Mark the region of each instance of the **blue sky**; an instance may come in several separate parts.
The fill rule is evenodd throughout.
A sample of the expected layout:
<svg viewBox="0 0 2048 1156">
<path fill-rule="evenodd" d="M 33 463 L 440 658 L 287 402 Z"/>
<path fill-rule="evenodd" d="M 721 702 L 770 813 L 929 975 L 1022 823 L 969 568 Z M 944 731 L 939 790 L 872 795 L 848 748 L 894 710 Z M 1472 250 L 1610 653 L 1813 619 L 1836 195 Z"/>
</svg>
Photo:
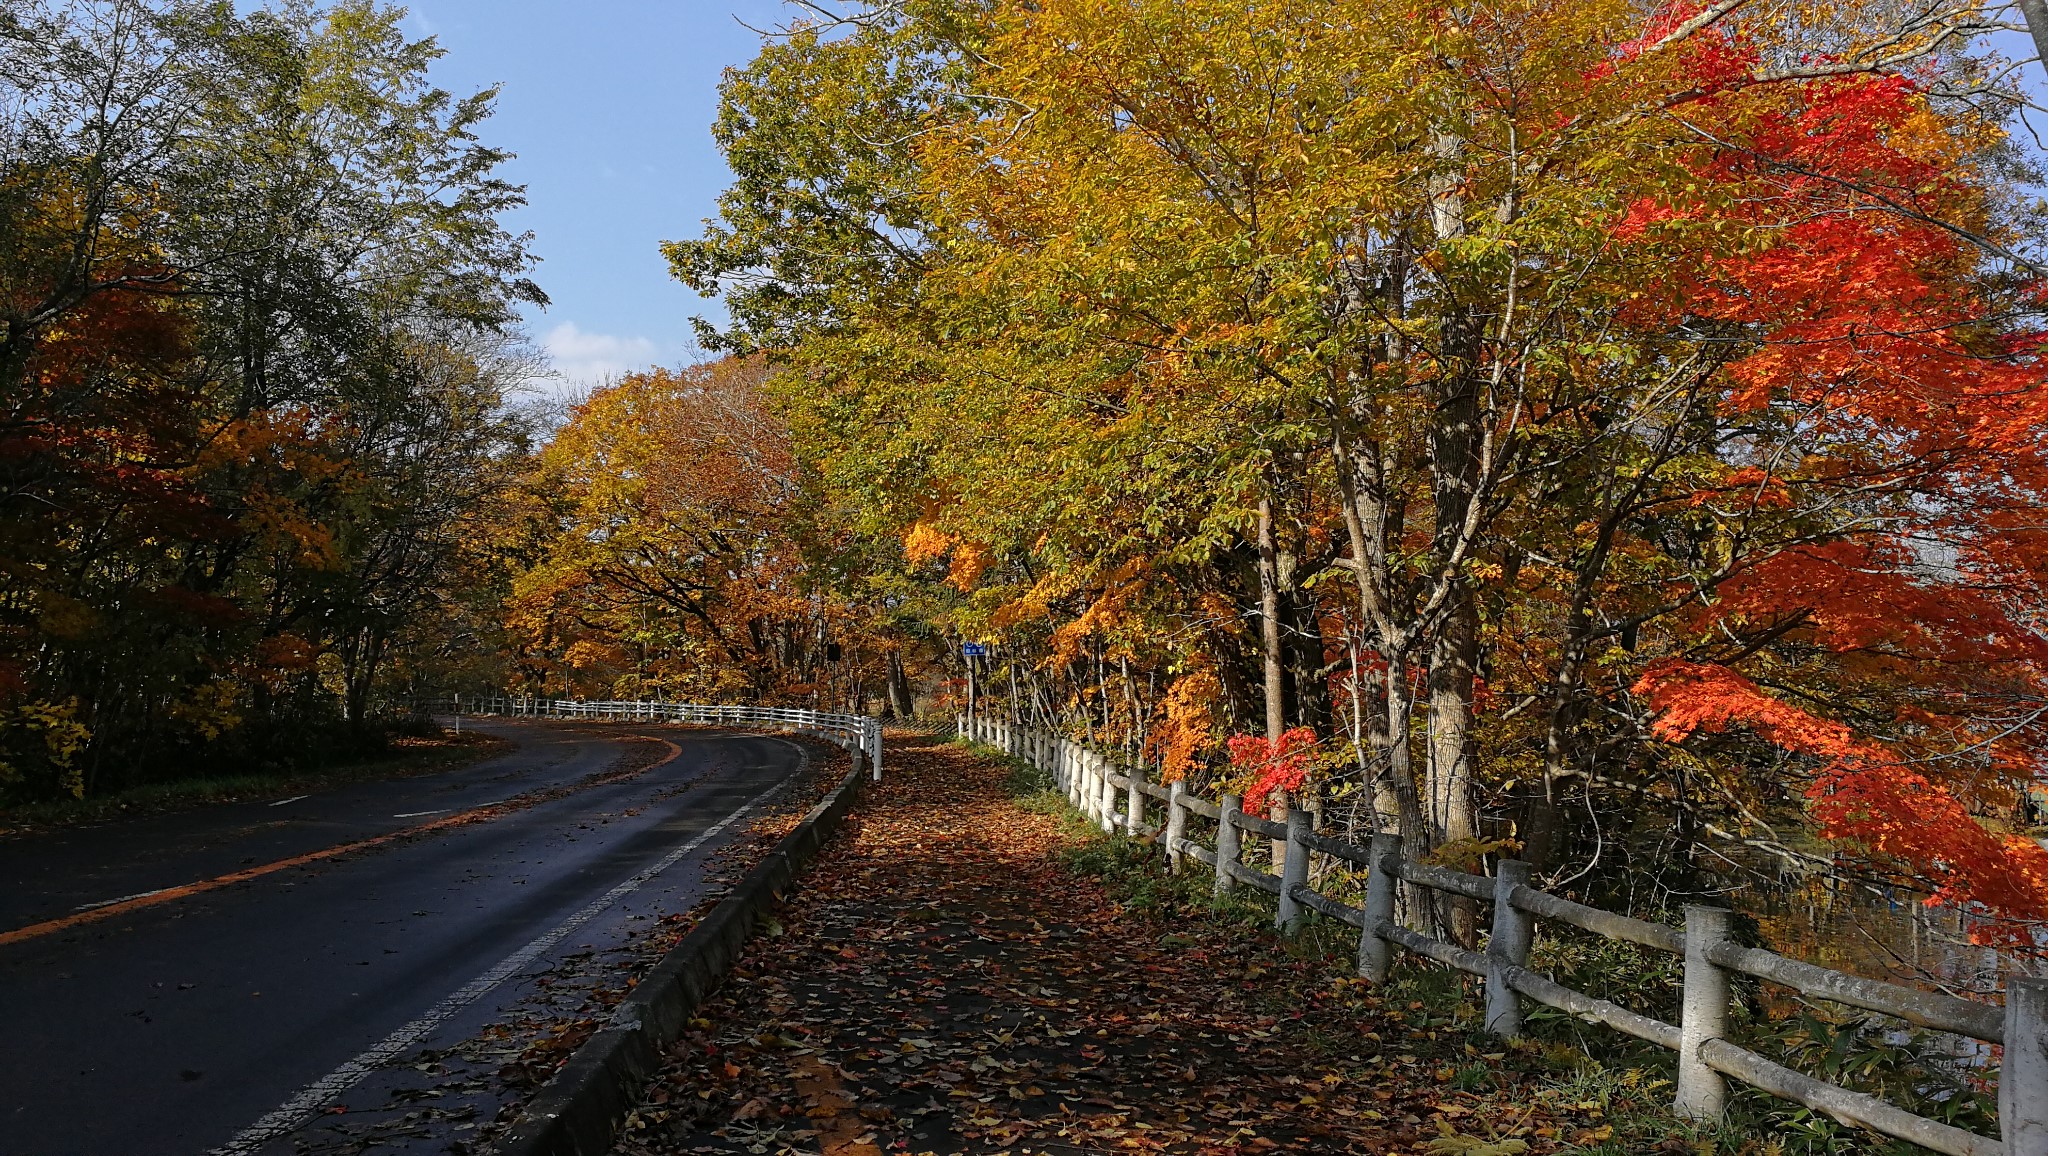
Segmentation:
<svg viewBox="0 0 2048 1156">
<path fill-rule="evenodd" d="M 434 71 L 435 83 L 461 96 L 493 84 L 503 85 L 497 113 L 480 134 L 490 143 L 519 154 L 505 174 L 526 186 L 529 205 L 508 223 L 535 234 L 533 248 L 544 260 L 534 275 L 554 304 L 527 317 L 533 337 L 550 352 L 570 391 L 622 370 L 692 359 L 690 315 L 722 316 L 721 308 L 672 280 L 657 248 L 662 240 L 697 236 L 729 176 L 710 137 L 721 70 L 750 60 L 761 43 L 756 30 L 784 23 L 794 11 L 779 0 L 413 0 L 405 26 L 412 35 L 433 35 L 447 52 Z"/>
</svg>

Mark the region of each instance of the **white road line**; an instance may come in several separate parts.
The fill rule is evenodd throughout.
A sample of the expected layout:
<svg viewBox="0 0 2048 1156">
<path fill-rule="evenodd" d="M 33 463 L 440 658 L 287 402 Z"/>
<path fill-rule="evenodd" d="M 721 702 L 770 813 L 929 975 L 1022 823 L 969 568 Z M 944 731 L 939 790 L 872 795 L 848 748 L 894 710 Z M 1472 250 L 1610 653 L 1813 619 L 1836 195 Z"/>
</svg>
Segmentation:
<svg viewBox="0 0 2048 1156">
<path fill-rule="evenodd" d="M 294 802 L 310 797 L 310 795 L 304 794 L 301 795 L 279 800 L 268 805 L 273 807 L 285 805 Z"/>
<path fill-rule="evenodd" d="M 392 817 L 397 818 L 420 817 L 430 815 L 445 813 L 448 809 L 438 809 L 415 812 L 394 814 Z"/>
<path fill-rule="evenodd" d="M 701 846 L 784 786 L 786 781 L 762 791 L 733 812 L 651 866 L 607 892 L 431 1008 L 428 1012 L 390 1034 L 381 1042 L 326 1075 L 213 1151 L 207 1156 L 250 1156 L 271 1140 L 289 1134 L 307 1116 L 425 1038 L 449 1018 L 533 962 L 576 929 Z M 805 751 L 793 778 L 800 776 L 809 754 Z"/>
<path fill-rule="evenodd" d="M 73 912 L 81 912 L 91 910 L 158 894 L 167 889 L 156 889 L 139 893 L 85 904 L 74 908 Z"/>
</svg>

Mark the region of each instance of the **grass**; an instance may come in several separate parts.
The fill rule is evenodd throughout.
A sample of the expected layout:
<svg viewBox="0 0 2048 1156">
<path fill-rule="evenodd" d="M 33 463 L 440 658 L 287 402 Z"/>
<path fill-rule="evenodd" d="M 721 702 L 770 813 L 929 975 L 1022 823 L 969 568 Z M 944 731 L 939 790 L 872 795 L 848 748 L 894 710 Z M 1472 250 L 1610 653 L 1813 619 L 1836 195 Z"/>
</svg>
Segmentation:
<svg viewBox="0 0 2048 1156">
<path fill-rule="evenodd" d="M 394 738 L 388 751 L 370 758 L 342 761 L 323 766 L 212 777 L 198 777 L 138 786 L 85 799 L 36 802 L 0 808 L 0 837 L 103 822 L 121 818 L 168 813 L 276 795 L 324 789 L 348 783 L 423 775 L 454 769 L 503 752 L 510 744 L 476 732 L 444 733 L 436 736 Z"/>
<path fill-rule="evenodd" d="M 1131 910 L 1181 926 L 1223 928 L 1246 945 L 1246 960 L 1280 957 L 1312 964 L 1327 989 L 1407 1028 L 1403 1045 L 1449 1090 L 1484 1092 L 1512 1079 L 1573 1126 L 1559 1131 L 1560 1151 L 1577 1156 L 1621 1156 L 1665 1152 L 1718 1156 L 1909 1156 L 1926 1150 L 1843 1125 L 1736 1083 L 1725 1121 L 1704 1126 L 1678 1119 L 1669 1111 L 1677 1067 L 1675 1054 L 1532 1002 L 1527 1009 L 1525 1039 L 1505 1043 L 1483 1030 L 1484 993 L 1477 978 L 1404 957 L 1389 982 L 1376 987 L 1354 978 L 1356 930 L 1313 915 L 1300 935 L 1289 939 L 1273 934 L 1271 899 L 1245 886 L 1216 899 L 1207 867 L 1169 875 L 1154 842 L 1104 834 L 1071 809 L 1045 773 L 990 747 L 975 749 L 1010 766 L 1010 791 L 1027 810 L 1065 815 L 1071 840 L 1064 859 L 1071 870 L 1100 879 Z M 1735 1016 L 1740 1043 L 1767 1057 L 1959 1127 L 1995 1134 L 1987 1074 L 1946 1071 L 1925 1039 L 1903 1032 L 1896 1022 L 1805 1004 L 1789 1016 L 1770 1016 L 1754 981 L 1738 982 Z M 1675 1024 L 1682 977 L 1679 959 L 1630 944 L 1570 933 L 1540 936 L 1530 964 L 1565 985 Z M 1285 1015 L 1300 991 L 1275 990 L 1273 1014 Z M 1332 1052 L 1353 1047 L 1352 1040 L 1334 1040 Z"/>
</svg>

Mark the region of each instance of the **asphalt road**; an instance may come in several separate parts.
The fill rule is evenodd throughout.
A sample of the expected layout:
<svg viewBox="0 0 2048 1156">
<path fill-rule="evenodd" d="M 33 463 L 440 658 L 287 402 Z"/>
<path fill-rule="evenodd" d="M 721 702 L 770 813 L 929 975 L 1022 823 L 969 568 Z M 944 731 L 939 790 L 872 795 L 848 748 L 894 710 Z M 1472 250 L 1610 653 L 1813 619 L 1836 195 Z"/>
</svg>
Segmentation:
<svg viewBox="0 0 2048 1156">
<path fill-rule="evenodd" d="M 704 860 L 747 827 L 743 815 L 791 780 L 805 756 L 798 744 L 774 737 L 506 722 L 487 727 L 520 743 L 516 752 L 452 772 L 0 841 L 0 1155 L 229 1153 L 241 1156 L 343 1148 L 326 1133 L 340 1106 L 386 1096 L 420 1060 L 454 1048 L 660 914 L 689 910 L 704 895 Z M 410 1113 L 392 1146 L 445 1153 L 461 1113 Z"/>
</svg>

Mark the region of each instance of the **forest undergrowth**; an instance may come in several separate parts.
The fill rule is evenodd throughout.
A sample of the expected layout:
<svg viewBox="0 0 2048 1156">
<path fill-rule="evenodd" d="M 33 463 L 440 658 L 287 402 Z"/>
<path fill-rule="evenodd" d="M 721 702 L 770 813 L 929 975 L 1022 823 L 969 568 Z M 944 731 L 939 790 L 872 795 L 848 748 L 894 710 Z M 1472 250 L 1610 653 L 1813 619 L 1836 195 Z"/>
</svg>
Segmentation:
<svg viewBox="0 0 2048 1156">
<path fill-rule="evenodd" d="M 1197 862 L 1179 876 L 1166 871 L 1156 841 L 1104 834 L 1083 821 L 1038 769 L 1007 759 L 1022 804 L 1063 818 L 1071 841 L 1059 854 L 1067 869 L 1101 882 L 1113 900 L 1137 916 L 1232 937 L 1244 948 L 1296 964 L 1296 976 L 1272 997 L 1284 1002 L 1329 998 L 1380 1024 L 1379 1033 L 1404 1044 L 1443 1091 L 1501 1095 L 1540 1108 L 1524 1135 L 1565 1140 L 1558 1152 L 1604 1156 L 1663 1151 L 1738 1156 L 1912 1156 L 1928 1150 L 1848 1127 L 1792 1103 L 1732 1083 L 1729 1115 L 1719 1127 L 1700 1127 L 1670 1113 L 1676 1070 L 1675 1054 L 1525 1000 L 1526 1039 L 1506 1043 L 1484 1031 L 1484 985 L 1475 977 L 1404 957 L 1383 987 L 1355 978 L 1357 931 L 1311 914 L 1303 932 L 1290 941 L 1272 932 L 1272 901 L 1245 888 L 1219 900 L 1213 896 L 1210 869 Z M 1730 1023 L 1740 1043 L 1778 1061 L 1957 1126 L 1995 1135 L 1995 1070 L 1959 1067 L 1937 1038 L 1883 1017 L 1812 1004 L 1739 976 Z M 1642 947 L 1572 932 L 1538 936 L 1531 966 L 1570 987 L 1666 1022 L 1677 1023 L 1683 961 Z M 1448 1135 L 1428 1152 L 1492 1152 Z M 1742 937 L 1761 947 L 1753 921 L 1738 921 Z"/>
</svg>

